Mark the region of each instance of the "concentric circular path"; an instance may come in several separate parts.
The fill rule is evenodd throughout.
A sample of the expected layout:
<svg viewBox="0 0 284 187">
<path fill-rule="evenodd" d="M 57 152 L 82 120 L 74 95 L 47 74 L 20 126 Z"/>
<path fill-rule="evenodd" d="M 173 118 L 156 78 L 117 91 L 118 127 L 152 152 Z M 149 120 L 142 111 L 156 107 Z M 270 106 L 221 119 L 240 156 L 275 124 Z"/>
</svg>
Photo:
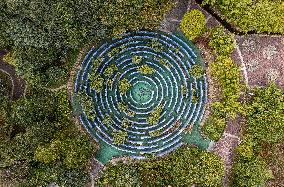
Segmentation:
<svg viewBox="0 0 284 187">
<path fill-rule="evenodd" d="M 86 56 L 78 73 L 75 84 L 75 92 L 80 100 L 82 112 L 80 116 L 83 125 L 94 139 L 101 143 L 101 151 L 105 151 L 112 155 L 128 155 L 138 158 L 143 158 L 150 154 L 160 156 L 170 152 L 183 144 L 190 138 L 190 134 L 200 135 L 198 126 L 203 114 L 206 100 L 207 88 L 205 75 L 198 77 L 194 77 L 189 73 L 194 65 L 203 66 L 199 56 L 191 43 L 181 36 L 174 34 L 170 34 L 161 32 L 143 31 L 128 33 L 104 43 L 97 48 L 92 48 Z M 189 135 L 187 138 L 184 138 L 185 133 Z M 191 132 L 194 128 L 197 132 Z"/>
</svg>

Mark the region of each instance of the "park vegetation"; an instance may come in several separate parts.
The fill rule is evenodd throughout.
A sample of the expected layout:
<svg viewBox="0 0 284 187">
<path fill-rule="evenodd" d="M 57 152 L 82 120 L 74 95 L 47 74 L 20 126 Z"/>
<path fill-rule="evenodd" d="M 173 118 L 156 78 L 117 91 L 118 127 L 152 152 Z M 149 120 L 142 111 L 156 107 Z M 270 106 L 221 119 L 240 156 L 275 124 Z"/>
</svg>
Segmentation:
<svg viewBox="0 0 284 187">
<path fill-rule="evenodd" d="M 214 154 L 192 147 L 183 147 L 166 157 L 156 158 L 137 162 L 133 161 L 127 164 L 120 162 L 113 165 L 112 164 L 108 164 L 105 171 L 97 183 L 98 186 L 170 186 L 190 186 L 194 185 L 207 187 L 217 187 L 222 186 L 222 182 L 224 167 L 221 158 Z"/>
<path fill-rule="evenodd" d="M 234 25 L 240 30 L 246 33 L 252 31 L 259 33 L 279 33 L 284 34 L 284 10 L 283 1 L 279 0 L 260 0 L 256 1 L 246 0 L 232 0 L 228 1 L 210 0 L 204 0 L 203 3 L 205 5 L 209 5 L 224 15 L 226 20 L 233 25 Z"/>
<path fill-rule="evenodd" d="M 203 13 L 200 10 L 194 9 L 185 14 L 182 19 L 180 26 L 181 31 L 183 32 L 185 36 L 191 40 L 192 40 L 200 36 L 204 33 L 205 29 L 205 17 Z"/>
<path fill-rule="evenodd" d="M 11 100 L 12 82 L 0 71 L 0 186 L 47 186 L 51 184 L 62 186 L 84 186 L 90 181 L 88 168 L 91 160 L 99 147 L 77 128 L 73 114 L 79 116 L 84 109 L 89 120 L 95 119 L 94 100 L 86 93 L 73 96 L 78 108 L 77 114 L 72 113 L 72 107 L 69 101 L 66 86 L 70 72 L 82 48 L 87 45 L 95 45 L 107 38 L 112 38 L 127 31 L 133 31 L 141 29 L 157 29 L 166 12 L 174 5 L 172 0 L 124 0 L 110 1 L 100 0 L 96 1 L 90 0 L 18 1 L 0 0 L 0 48 L 10 51 L 4 56 L 4 61 L 14 66 L 17 72 L 26 82 L 26 92 L 19 100 Z M 241 143 L 237 149 L 230 180 L 231 186 L 265 186 L 269 180 L 274 187 L 283 185 L 284 158 L 283 154 L 284 144 L 284 91 L 271 82 L 267 87 L 244 90 L 240 78 L 240 69 L 234 62 L 230 56 L 235 47 L 234 36 L 226 32 L 223 27 L 217 27 L 207 30 L 205 26 L 205 15 L 199 10 L 192 10 L 184 15 L 180 25 L 181 30 L 187 38 L 194 40 L 201 36 L 208 36 L 210 46 L 214 55 L 214 61 L 210 63 L 208 68 L 211 76 L 217 83 L 220 90 L 220 100 L 212 103 L 211 113 L 203 127 L 203 133 L 214 141 L 219 140 L 224 131 L 226 122 L 240 114 L 247 119 L 241 128 Z M 167 156 L 158 158 L 151 158 L 141 161 L 130 161 L 126 164 L 121 162 L 114 164 L 109 163 L 97 182 L 96 186 L 191 186 L 218 187 L 223 185 L 224 164 L 221 158 L 214 154 L 191 146 L 184 146 Z M 238 29 L 244 32 L 271 33 L 284 33 L 284 9 L 282 0 L 234 0 L 228 1 L 204 0 L 203 3 L 211 6 Z M 115 65 L 105 68 L 103 77 L 96 76 L 96 72 L 104 58 L 92 59 L 93 71 L 87 84 L 97 93 L 101 92 L 104 83 L 111 83 L 111 78 L 118 69 Z M 146 64 L 141 65 L 143 58 L 134 55 L 132 62 L 137 66 L 140 73 L 147 75 L 155 74 L 155 69 Z M 160 105 L 147 117 L 148 125 L 154 125 L 159 122 L 164 106 Z M 113 144 L 121 145 L 129 139 L 126 131 L 119 130 L 112 133 Z M 158 39 L 152 39 L 146 44 L 158 53 L 165 49 Z M 123 79 L 118 85 L 120 93 L 125 94 L 132 86 L 127 79 Z M 204 73 L 204 66 L 192 66 L 191 75 L 199 79 Z M 129 117 L 135 117 L 135 112 L 131 111 L 125 103 L 119 103 L 117 107 Z M 100 120 L 107 127 L 112 121 L 110 113 Z M 122 50 L 124 46 L 111 50 L 107 58 L 113 57 Z M 193 104 L 196 103 L 199 96 L 194 86 L 191 95 Z M 161 130 L 150 131 L 148 136 L 155 137 L 162 135 Z M 126 118 L 122 120 L 122 127 L 126 129 L 132 125 Z M 247 91 L 244 103 L 238 102 L 242 91 Z M 167 61 L 158 60 L 162 65 L 169 66 Z M 188 95 L 184 86 L 182 95 Z M 171 49 L 179 54 L 179 48 Z"/>
<path fill-rule="evenodd" d="M 111 38 L 129 30 L 154 29 L 158 27 L 164 15 L 172 6 L 172 1 L 166 0 L 124 0 L 109 2 L 102 0 L 97 1 L 87 0 L 72 1 L 68 0 L 43 1 L 39 0 L 27 1 L 18 1 L 2 0 L 0 4 L 0 50 L 5 49 L 9 51 L 4 60 L 15 67 L 17 72 L 27 83 L 27 91 L 24 97 L 16 101 L 11 101 L 3 88 L 0 92 L 0 186 L 47 186 L 52 183 L 61 186 L 84 186 L 89 180 L 89 175 L 87 169 L 90 158 L 95 154 L 97 148 L 83 133 L 79 132 L 72 118 L 72 114 L 65 87 L 70 72 L 82 47 L 90 44 L 98 44 L 106 38 Z M 93 80 L 89 82 L 96 92 L 100 92 L 103 85 L 103 77 L 92 76 Z M 90 97 L 82 106 L 80 96 L 75 96 L 78 108 L 83 107 L 92 108 Z M 101 57 L 93 60 L 94 73 L 102 61 Z M 115 70 L 115 66 L 105 72 L 110 77 Z M 3 82 L 2 88 L 7 87 Z M 114 55 L 120 51 L 113 51 Z M 60 86 L 64 88 L 57 90 Z"/>
</svg>

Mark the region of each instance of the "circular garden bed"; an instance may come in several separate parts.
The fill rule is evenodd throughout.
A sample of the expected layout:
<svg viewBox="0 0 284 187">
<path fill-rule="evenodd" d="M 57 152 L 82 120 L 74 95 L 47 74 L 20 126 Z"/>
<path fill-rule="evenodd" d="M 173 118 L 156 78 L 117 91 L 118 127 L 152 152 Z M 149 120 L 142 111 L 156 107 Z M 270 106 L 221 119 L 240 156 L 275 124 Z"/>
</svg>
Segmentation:
<svg viewBox="0 0 284 187">
<path fill-rule="evenodd" d="M 201 137 L 199 125 L 204 111 L 207 93 L 207 85 L 202 60 L 191 42 L 179 34 L 170 34 L 161 32 L 145 31 L 138 31 L 124 34 L 104 43 L 98 47 L 90 50 L 84 59 L 76 77 L 73 101 L 75 110 L 80 116 L 81 122 L 92 137 L 100 143 L 101 147 L 97 157 L 103 163 L 117 155 L 126 155 L 138 158 L 144 158 L 148 155 L 162 156 L 174 150 L 185 143 L 191 143 L 207 148 L 210 141 Z"/>
</svg>

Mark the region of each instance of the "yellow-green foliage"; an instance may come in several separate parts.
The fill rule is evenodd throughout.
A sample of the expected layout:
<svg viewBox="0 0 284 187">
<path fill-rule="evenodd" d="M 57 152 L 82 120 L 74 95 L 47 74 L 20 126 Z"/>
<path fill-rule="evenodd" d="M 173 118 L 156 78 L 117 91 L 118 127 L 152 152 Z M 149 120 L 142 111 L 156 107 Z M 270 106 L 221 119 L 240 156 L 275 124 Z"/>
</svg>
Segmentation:
<svg viewBox="0 0 284 187">
<path fill-rule="evenodd" d="M 116 131 L 112 133 L 113 139 L 113 143 L 117 145 L 119 145 L 125 143 L 127 141 L 128 135 L 126 131 L 124 131 L 118 130 L 120 131 Z"/>
<path fill-rule="evenodd" d="M 164 67 L 169 67 L 169 65 L 168 60 L 162 59 L 160 59 L 159 62 L 160 64 L 166 66 Z"/>
<path fill-rule="evenodd" d="M 156 137 L 159 136 L 163 133 L 163 129 L 159 130 L 152 131 L 148 134 L 152 137 Z"/>
<path fill-rule="evenodd" d="M 284 33 L 284 5 L 282 0 L 256 0 L 258 1 L 250 0 L 232 0 L 228 1 L 210 0 L 206 0 L 202 2 L 205 4 L 209 4 L 216 8 L 220 10 L 222 14 L 224 14 L 228 21 L 238 26 L 241 30 L 245 32 L 252 31 L 257 31 L 258 33 L 265 32 Z"/>
<path fill-rule="evenodd" d="M 164 105 L 160 105 L 153 111 L 152 111 L 146 119 L 146 122 L 150 125 L 154 125 L 158 123 L 160 119 L 161 114 L 164 107 L 162 106 Z"/>
<path fill-rule="evenodd" d="M 157 52 L 162 52 L 164 49 L 164 47 L 162 43 L 156 38 L 155 39 L 151 39 L 149 43 L 149 47 L 156 51 Z"/>
<path fill-rule="evenodd" d="M 110 125 L 112 122 L 111 117 L 109 115 L 105 115 L 103 119 L 102 118 L 102 123 L 105 125 Z"/>
<path fill-rule="evenodd" d="M 130 122 L 126 119 L 124 117 L 121 123 L 121 125 L 122 127 L 127 129 L 130 125 Z"/>
<path fill-rule="evenodd" d="M 239 104 L 238 99 L 240 96 L 241 87 L 240 78 L 240 69 L 233 61 L 230 57 L 226 57 L 220 56 L 214 62 L 209 65 L 209 69 L 213 77 L 219 85 L 221 89 L 221 98 L 222 96 L 221 102 L 215 102 L 214 105 L 215 107 L 227 116 L 234 117 L 235 117 L 237 112 L 241 112 L 242 108 L 240 102 Z"/>
<path fill-rule="evenodd" d="M 192 88 L 192 102 L 195 103 L 198 101 L 198 96 L 197 91 L 194 85 Z"/>
<path fill-rule="evenodd" d="M 95 72 L 99 66 L 100 66 L 104 59 L 101 57 L 96 58 L 98 59 L 93 58 L 92 60 L 93 64 L 93 72 Z"/>
<path fill-rule="evenodd" d="M 270 179 L 274 179 L 271 171 L 268 167 L 266 163 L 260 158 L 256 156 L 250 159 L 237 159 L 232 168 L 232 174 L 231 178 L 232 178 L 231 182 L 231 186 L 245 187 L 252 186 L 265 186 L 266 182 Z"/>
<path fill-rule="evenodd" d="M 13 66 L 16 66 L 16 60 L 14 52 L 9 52 L 3 57 L 3 61 Z"/>
<path fill-rule="evenodd" d="M 230 55 L 235 47 L 235 43 L 234 36 L 231 34 L 226 34 L 224 28 L 222 27 L 216 27 L 211 30 L 210 31 L 210 37 L 209 46 L 214 49 L 215 54 L 220 55 L 227 56 L 225 55 Z"/>
<path fill-rule="evenodd" d="M 204 75 L 204 69 L 202 65 L 200 64 L 194 64 L 191 68 L 189 72 L 190 72 L 191 76 L 196 77 L 194 78 L 199 78 Z"/>
<path fill-rule="evenodd" d="M 56 162 L 61 162 L 65 165 L 64 166 L 70 169 L 71 168 L 84 168 L 86 165 L 88 160 L 93 153 L 95 147 L 91 144 L 89 143 L 87 138 L 73 131 L 68 133 L 73 133 L 68 136 L 65 134 L 61 133 L 57 134 L 54 140 L 53 140 L 49 143 L 43 145 L 39 145 L 36 150 L 35 153 L 35 160 L 42 162 L 46 164 L 50 164 Z"/>
<path fill-rule="evenodd" d="M 226 119 L 221 116 L 214 114 L 214 110 L 209 117 L 206 120 L 203 127 L 202 126 L 202 130 L 205 136 L 212 140 L 217 141 L 220 139 L 226 126 Z"/>
<path fill-rule="evenodd" d="M 51 163 L 59 159 L 60 157 L 61 142 L 59 140 L 55 140 L 57 141 L 53 141 L 51 144 L 47 145 L 43 145 L 39 146 L 38 147 L 35 152 L 35 159 L 41 162 L 46 163 L 46 164 Z"/>
<path fill-rule="evenodd" d="M 119 102 L 118 105 L 118 109 L 123 112 L 127 112 L 128 108 L 128 105 L 127 104 L 123 102 Z"/>
<path fill-rule="evenodd" d="M 126 181 L 127 181 L 128 186 L 144 186 L 163 187 L 170 186 L 181 187 L 179 186 L 189 187 L 194 185 L 204 187 L 219 187 L 223 186 L 224 164 L 221 157 L 207 151 L 192 147 L 182 147 L 169 155 L 161 158 L 153 158 L 146 159 L 140 162 L 129 162 L 128 164 L 124 164 L 121 162 L 114 165 L 108 165 L 102 176 L 98 181 L 98 186 L 124 186 Z M 121 172 L 120 168 L 123 168 L 125 172 Z M 125 182 L 123 184 L 119 181 Z"/>
<path fill-rule="evenodd" d="M 278 184 L 283 184 L 283 150 L 278 150 L 283 148 L 284 132 L 283 128 L 284 124 L 284 92 L 274 84 L 270 84 L 266 87 L 262 88 L 256 88 L 251 90 L 253 94 L 247 104 L 246 119 L 246 125 L 242 135 L 242 143 L 237 148 L 237 155 L 232 172 L 232 186 L 265 186 L 268 180 L 274 178 L 273 183 L 276 186 L 282 186 Z M 272 171 L 268 168 L 272 168 L 274 176 L 272 176 Z"/>
<path fill-rule="evenodd" d="M 125 94 L 129 89 L 131 86 L 131 85 L 127 79 L 125 78 L 121 80 L 120 79 L 119 86 L 119 90 L 121 94 Z"/>
<path fill-rule="evenodd" d="M 183 16 L 180 26 L 181 31 L 183 32 L 185 36 L 191 40 L 195 39 L 195 38 L 200 36 L 204 33 L 205 27 L 205 18 L 204 14 L 199 10 L 195 9 L 188 12 Z"/>
<path fill-rule="evenodd" d="M 155 71 L 155 69 L 154 69 L 148 65 L 146 64 L 143 65 L 138 68 L 138 72 L 142 73 L 143 74 L 153 74 Z"/>
<path fill-rule="evenodd" d="M 103 76 L 109 77 L 113 75 L 116 70 L 117 72 L 118 68 L 115 64 L 112 64 L 110 65 L 105 69 L 103 73 L 105 75 Z"/>
<path fill-rule="evenodd" d="M 140 64 L 142 60 L 142 57 L 140 56 L 133 56 L 132 59 L 132 63 L 135 64 Z"/>
<path fill-rule="evenodd" d="M 104 79 L 102 78 L 98 75 L 93 78 L 91 79 L 90 77 L 91 82 L 90 83 L 90 87 L 96 91 L 98 93 L 102 90 L 104 82 Z"/>
</svg>

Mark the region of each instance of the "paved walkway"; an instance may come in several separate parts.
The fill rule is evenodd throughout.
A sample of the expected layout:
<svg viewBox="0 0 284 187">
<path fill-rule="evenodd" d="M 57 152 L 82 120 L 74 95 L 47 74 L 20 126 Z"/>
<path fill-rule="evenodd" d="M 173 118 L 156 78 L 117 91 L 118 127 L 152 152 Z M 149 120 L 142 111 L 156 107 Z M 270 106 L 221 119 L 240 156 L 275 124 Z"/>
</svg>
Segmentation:
<svg viewBox="0 0 284 187">
<path fill-rule="evenodd" d="M 11 77 L 13 86 L 12 100 L 16 100 L 20 98 L 24 93 L 25 89 L 25 82 L 22 78 L 17 75 L 14 67 L 7 63 L 3 62 L 3 56 L 7 53 L 4 51 L 0 51 L 0 71 L 4 71 L 6 73 Z"/>
</svg>

